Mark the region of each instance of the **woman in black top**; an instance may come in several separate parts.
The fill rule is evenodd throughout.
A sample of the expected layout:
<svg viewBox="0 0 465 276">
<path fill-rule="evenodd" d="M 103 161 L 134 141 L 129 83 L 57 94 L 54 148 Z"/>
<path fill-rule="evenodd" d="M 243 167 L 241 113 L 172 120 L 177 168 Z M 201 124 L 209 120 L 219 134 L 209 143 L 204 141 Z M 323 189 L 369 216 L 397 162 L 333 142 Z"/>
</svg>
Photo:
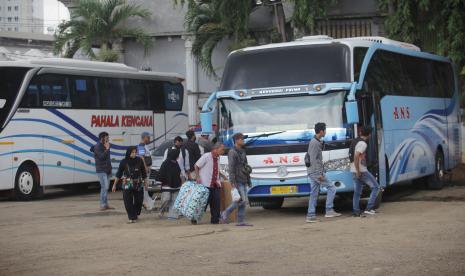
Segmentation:
<svg viewBox="0 0 465 276">
<path fill-rule="evenodd" d="M 112 189 L 114 193 L 116 190 L 116 186 L 121 179 L 122 181 L 123 199 L 130 223 L 135 223 L 141 212 L 143 200 L 144 183 L 146 188 L 148 186 L 146 169 L 143 160 L 139 157 L 137 155 L 136 147 L 131 146 L 127 149 L 125 158 L 120 163 Z"/>
<path fill-rule="evenodd" d="M 181 180 L 181 170 L 177 161 L 177 159 L 180 153 L 180 149 L 169 149 L 168 151 L 167 158 L 162 164 L 160 168 L 158 180 L 162 183 L 162 195 L 160 211 L 159 217 L 162 218 L 165 212 L 169 211 L 168 215 L 168 219 L 177 219 L 179 215 L 175 213 L 173 209 L 174 202 L 179 192 L 182 183 Z"/>
</svg>

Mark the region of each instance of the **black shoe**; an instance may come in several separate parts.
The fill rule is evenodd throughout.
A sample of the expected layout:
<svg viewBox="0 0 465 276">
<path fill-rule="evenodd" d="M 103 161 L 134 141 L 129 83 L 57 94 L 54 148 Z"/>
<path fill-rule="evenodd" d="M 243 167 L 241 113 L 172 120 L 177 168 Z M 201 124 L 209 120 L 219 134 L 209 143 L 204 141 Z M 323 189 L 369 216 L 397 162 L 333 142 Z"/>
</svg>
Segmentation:
<svg viewBox="0 0 465 276">
<path fill-rule="evenodd" d="M 365 215 L 361 212 L 357 212 L 359 213 L 354 213 L 353 212 L 352 217 L 366 217 L 366 215 Z"/>
<path fill-rule="evenodd" d="M 191 224 L 196 225 L 197 225 L 197 220 L 192 219 L 191 222 Z"/>
<path fill-rule="evenodd" d="M 210 223 L 214 225 L 219 224 L 219 222 L 212 222 Z"/>
</svg>

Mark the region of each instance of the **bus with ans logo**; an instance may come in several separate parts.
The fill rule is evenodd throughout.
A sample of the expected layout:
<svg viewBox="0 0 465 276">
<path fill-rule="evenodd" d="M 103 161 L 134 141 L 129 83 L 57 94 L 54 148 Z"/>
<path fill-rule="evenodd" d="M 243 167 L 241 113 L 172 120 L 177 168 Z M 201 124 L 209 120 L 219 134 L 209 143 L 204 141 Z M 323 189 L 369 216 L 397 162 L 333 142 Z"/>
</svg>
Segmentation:
<svg viewBox="0 0 465 276">
<path fill-rule="evenodd" d="M 153 138 L 149 147 L 153 148 L 163 142 L 168 138 L 183 133 L 188 126 L 186 107 L 184 100 L 183 76 L 175 73 L 164 73 L 141 71 L 123 64 L 51 58 L 47 59 L 24 61 L 0 61 L 0 180 L 0 190 L 11 190 L 16 198 L 26 200 L 41 194 L 44 188 L 53 185 L 86 184 L 97 181 L 94 159 L 90 147 L 98 142 L 98 133 L 105 131 L 109 133 L 111 146 L 111 159 L 114 171 L 125 155 L 126 147 L 139 144 L 141 132 L 149 132 Z"/>
<path fill-rule="evenodd" d="M 357 137 L 359 125 L 371 126 L 373 130 L 367 152 L 368 168 L 383 187 L 416 181 L 424 182 L 431 189 L 440 189 L 444 184 L 451 170 L 459 164 L 461 156 L 461 138 L 459 110 L 459 92 L 455 69 L 450 59 L 421 51 L 417 46 L 380 37 L 362 37 L 335 39 L 325 36 L 313 36 L 286 43 L 279 43 L 246 48 L 232 52 L 227 59 L 219 91 L 213 93 L 203 107 L 201 115 L 202 130 L 208 131 L 213 121 L 218 124 L 217 137 L 229 147 L 233 147 L 232 136 L 236 131 L 246 134 L 248 160 L 253 169 L 251 176 L 252 187 L 247 191 L 251 206 L 262 206 L 266 208 L 281 208 L 284 198 L 309 196 L 310 188 L 304 158 L 310 140 L 314 135 L 314 125 L 318 122 L 325 122 L 328 130 L 324 140 L 323 160 L 327 178 L 335 184 L 338 194 L 352 193 L 354 188 L 348 153 L 351 141 Z M 227 175 L 227 157 L 220 160 L 223 172 Z M 326 192 L 322 187 L 321 194 Z"/>
</svg>

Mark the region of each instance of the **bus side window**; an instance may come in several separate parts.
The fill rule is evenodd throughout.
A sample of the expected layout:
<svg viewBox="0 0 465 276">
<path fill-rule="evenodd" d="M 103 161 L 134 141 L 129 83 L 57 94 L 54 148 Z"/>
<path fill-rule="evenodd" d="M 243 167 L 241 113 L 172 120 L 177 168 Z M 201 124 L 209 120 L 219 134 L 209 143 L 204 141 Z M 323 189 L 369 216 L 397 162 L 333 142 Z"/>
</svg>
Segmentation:
<svg viewBox="0 0 465 276">
<path fill-rule="evenodd" d="M 72 76 L 70 79 L 70 86 L 72 102 L 74 108 L 83 109 L 94 108 L 98 108 L 99 104 L 97 94 L 95 90 L 94 83 L 91 78 L 87 77 L 76 76 Z"/>
<path fill-rule="evenodd" d="M 98 78 L 98 89 L 100 100 L 100 108 L 105 109 L 126 109 L 126 101 L 125 94 L 123 88 L 123 84 L 121 79 L 113 78 Z"/>
<path fill-rule="evenodd" d="M 39 86 L 41 95 L 42 107 L 58 107 L 62 108 L 67 107 L 72 107 L 71 99 L 68 88 L 67 83 L 67 77 L 60 75 L 43 75 L 39 77 Z"/>
<path fill-rule="evenodd" d="M 39 88 L 36 82 L 31 82 L 28 87 L 22 100 L 20 107 L 25 108 L 36 108 L 40 107 L 40 99 Z"/>
<path fill-rule="evenodd" d="M 149 99 L 148 92 L 146 88 L 145 81 L 132 79 L 128 79 L 124 81 L 125 90 L 130 93 L 126 93 L 126 104 L 128 109 L 139 110 L 144 110 L 149 109 L 150 104 Z"/>
<path fill-rule="evenodd" d="M 162 82 L 158 81 L 148 81 L 146 84 L 150 100 L 151 108 L 155 113 L 161 113 L 165 112 L 165 108 L 164 103 L 165 102 Z"/>
<path fill-rule="evenodd" d="M 167 110 L 174 111 L 178 111 L 182 110 L 183 98 L 183 92 L 184 88 L 183 88 L 182 84 L 178 83 L 179 84 L 174 84 L 167 82 L 165 82 L 163 86 L 164 95 L 165 103 L 165 109 Z"/>
</svg>

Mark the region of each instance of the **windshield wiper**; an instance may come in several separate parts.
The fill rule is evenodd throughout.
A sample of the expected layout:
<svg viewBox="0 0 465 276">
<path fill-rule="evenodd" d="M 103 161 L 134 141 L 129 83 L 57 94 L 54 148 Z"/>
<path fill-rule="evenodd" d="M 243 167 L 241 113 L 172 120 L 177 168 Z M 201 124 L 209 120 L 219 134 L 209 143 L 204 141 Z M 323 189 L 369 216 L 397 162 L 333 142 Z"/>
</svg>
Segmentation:
<svg viewBox="0 0 465 276">
<path fill-rule="evenodd" d="M 268 137 L 274 135 L 280 134 L 285 132 L 287 131 L 276 131 L 278 132 L 267 133 L 263 133 L 253 136 L 244 135 L 244 139 L 250 138 L 250 140 L 245 143 L 245 146 L 247 146 L 258 140 L 260 138 L 264 137 Z"/>
</svg>

